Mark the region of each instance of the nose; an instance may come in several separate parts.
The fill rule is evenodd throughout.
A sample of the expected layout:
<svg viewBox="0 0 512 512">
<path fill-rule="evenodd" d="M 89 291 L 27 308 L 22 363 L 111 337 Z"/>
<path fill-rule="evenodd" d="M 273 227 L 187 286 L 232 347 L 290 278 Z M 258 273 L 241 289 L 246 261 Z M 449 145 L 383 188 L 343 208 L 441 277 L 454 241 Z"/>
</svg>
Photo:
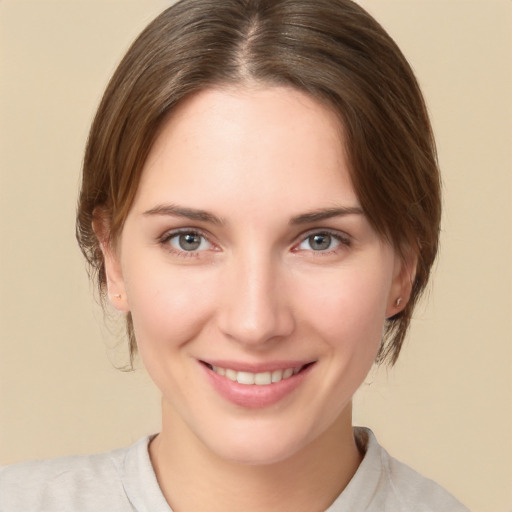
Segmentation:
<svg viewBox="0 0 512 512">
<path fill-rule="evenodd" d="M 269 342 L 278 340 L 288 336 L 294 331 L 295 323 L 291 302 L 292 298 L 286 284 L 286 269 L 281 267 L 278 262 L 272 262 L 272 258 L 251 254 L 246 257 L 239 256 L 229 267 L 223 276 L 222 289 L 222 301 L 218 315 L 219 326 L 224 335 L 237 342 L 254 348 L 267 346 Z"/>
</svg>

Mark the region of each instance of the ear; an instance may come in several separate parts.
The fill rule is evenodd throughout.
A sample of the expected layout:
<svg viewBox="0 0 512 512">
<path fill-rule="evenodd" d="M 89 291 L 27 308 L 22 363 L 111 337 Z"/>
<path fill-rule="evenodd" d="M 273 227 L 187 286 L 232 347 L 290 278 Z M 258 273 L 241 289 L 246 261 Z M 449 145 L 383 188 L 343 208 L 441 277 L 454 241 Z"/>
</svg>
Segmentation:
<svg viewBox="0 0 512 512">
<path fill-rule="evenodd" d="M 399 313 L 405 308 L 410 298 L 416 273 L 418 258 L 417 254 L 412 248 L 408 248 L 402 252 L 397 251 L 395 257 L 393 276 L 386 312 L 386 318 L 390 318 Z"/>
<path fill-rule="evenodd" d="M 110 218 L 104 210 L 96 209 L 93 216 L 92 227 L 100 245 L 104 260 L 107 285 L 107 291 L 110 302 L 119 311 L 126 312 L 130 311 L 128 304 L 119 255 L 119 251 L 115 246 L 110 236 Z"/>
</svg>

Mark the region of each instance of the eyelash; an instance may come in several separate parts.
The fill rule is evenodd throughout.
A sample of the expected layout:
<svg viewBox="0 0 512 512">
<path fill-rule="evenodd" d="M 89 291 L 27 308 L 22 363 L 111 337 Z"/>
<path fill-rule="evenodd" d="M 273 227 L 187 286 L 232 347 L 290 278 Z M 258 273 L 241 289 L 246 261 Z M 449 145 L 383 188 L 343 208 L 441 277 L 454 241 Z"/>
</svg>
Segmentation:
<svg viewBox="0 0 512 512">
<path fill-rule="evenodd" d="M 201 230 L 189 228 L 184 228 L 180 229 L 167 232 L 158 239 L 159 244 L 163 246 L 167 250 L 172 253 L 178 256 L 187 258 L 194 257 L 199 257 L 201 252 L 205 251 L 189 251 L 177 249 L 171 246 L 170 241 L 175 238 L 179 237 L 181 235 L 190 235 L 197 236 L 207 241 L 210 245 L 215 246 L 210 240 Z"/>
<path fill-rule="evenodd" d="M 315 236 L 328 236 L 340 243 L 332 249 L 322 250 L 316 251 L 310 248 L 310 252 L 316 257 L 326 256 L 334 254 L 345 248 L 349 248 L 352 243 L 351 237 L 345 233 L 327 229 L 315 229 L 301 235 L 300 243 L 294 245 L 293 252 L 298 252 L 299 251 L 298 247 L 311 238 Z"/>
<path fill-rule="evenodd" d="M 300 252 L 299 246 L 314 236 L 329 236 L 336 240 L 340 244 L 332 249 L 316 251 L 312 249 L 308 250 L 316 256 L 324 256 L 339 252 L 340 248 L 349 248 L 352 243 L 350 236 L 342 232 L 325 229 L 316 229 L 300 235 L 300 241 L 293 246 L 292 252 Z M 190 257 L 199 257 L 204 250 L 196 250 L 188 251 L 175 248 L 169 242 L 173 239 L 183 235 L 191 235 L 200 237 L 213 247 L 216 247 L 206 234 L 200 230 L 191 228 L 182 228 L 180 229 L 167 232 L 158 239 L 158 243 L 170 252 L 181 257 L 189 258 Z"/>
</svg>

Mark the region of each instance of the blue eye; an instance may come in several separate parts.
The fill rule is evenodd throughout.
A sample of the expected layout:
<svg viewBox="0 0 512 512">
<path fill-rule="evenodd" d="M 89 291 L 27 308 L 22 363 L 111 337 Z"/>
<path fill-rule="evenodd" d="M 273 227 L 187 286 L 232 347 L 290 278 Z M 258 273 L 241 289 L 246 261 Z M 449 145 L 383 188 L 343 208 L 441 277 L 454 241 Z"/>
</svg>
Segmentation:
<svg viewBox="0 0 512 512">
<path fill-rule="evenodd" d="M 299 244 L 298 249 L 303 250 L 310 250 L 314 251 L 319 252 L 327 251 L 336 249 L 340 244 L 344 243 L 341 237 L 327 232 L 318 232 L 311 235 L 307 237 Z"/>
<path fill-rule="evenodd" d="M 186 231 L 172 234 L 167 238 L 166 242 L 174 249 L 178 251 L 191 252 L 196 252 L 211 249 L 212 245 L 204 236 L 197 232 L 193 231 Z"/>
</svg>

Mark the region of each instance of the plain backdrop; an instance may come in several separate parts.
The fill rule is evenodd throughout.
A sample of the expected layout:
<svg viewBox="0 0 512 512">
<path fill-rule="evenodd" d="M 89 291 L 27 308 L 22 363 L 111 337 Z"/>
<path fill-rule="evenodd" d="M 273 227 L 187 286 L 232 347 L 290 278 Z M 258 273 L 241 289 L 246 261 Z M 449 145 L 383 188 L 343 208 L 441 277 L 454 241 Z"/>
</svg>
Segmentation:
<svg viewBox="0 0 512 512">
<path fill-rule="evenodd" d="M 74 217 L 83 148 L 91 120 L 108 78 L 135 35 L 170 2 L 155 0 L 50 1 L 0 0 L 0 463 L 67 454 L 97 452 L 128 444 L 159 429 L 159 396 L 143 369 L 127 374 L 114 369 L 128 360 L 121 324 L 113 311 L 107 324 L 96 301 L 74 238 Z M 372 371 L 356 398 L 355 422 L 370 426 L 391 453 L 448 488 L 475 512 L 512 512 L 512 226 L 512 1 L 477 0 L 361 0 L 399 43 L 415 70 L 425 93 L 436 134 L 444 183 L 444 207 L 442 247 L 429 297 L 417 310 L 408 341 L 395 369 Z"/>
</svg>

